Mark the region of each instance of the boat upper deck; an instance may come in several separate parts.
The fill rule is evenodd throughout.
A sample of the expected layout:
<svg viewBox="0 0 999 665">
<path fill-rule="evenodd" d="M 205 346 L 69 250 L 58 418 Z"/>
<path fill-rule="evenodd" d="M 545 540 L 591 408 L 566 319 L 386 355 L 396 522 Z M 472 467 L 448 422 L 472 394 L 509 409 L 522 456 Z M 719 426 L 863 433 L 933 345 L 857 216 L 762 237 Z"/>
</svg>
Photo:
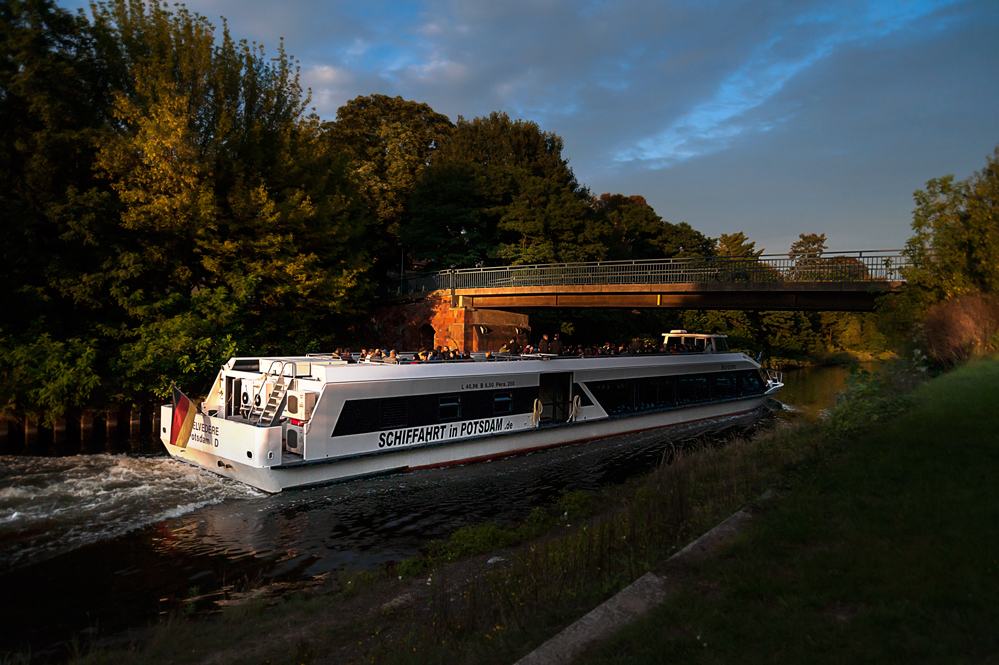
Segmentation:
<svg viewBox="0 0 999 665">
<path fill-rule="evenodd" d="M 330 357 L 313 356 L 241 358 L 233 358 L 222 371 L 227 374 L 255 378 L 264 373 L 293 375 L 300 381 L 315 381 L 321 383 L 344 383 L 425 378 L 472 378 L 486 375 L 495 376 L 602 370 L 618 368 L 641 372 L 645 368 L 671 367 L 678 373 L 711 364 L 738 365 L 740 369 L 758 368 L 757 364 L 741 352 L 698 352 L 694 353 L 664 353 L 608 356 L 553 356 L 549 355 L 497 356 L 486 358 L 477 354 L 473 359 L 417 361 L 401 356 L 397 363 L 366 361 L 351 363 Z"/>
</svg>

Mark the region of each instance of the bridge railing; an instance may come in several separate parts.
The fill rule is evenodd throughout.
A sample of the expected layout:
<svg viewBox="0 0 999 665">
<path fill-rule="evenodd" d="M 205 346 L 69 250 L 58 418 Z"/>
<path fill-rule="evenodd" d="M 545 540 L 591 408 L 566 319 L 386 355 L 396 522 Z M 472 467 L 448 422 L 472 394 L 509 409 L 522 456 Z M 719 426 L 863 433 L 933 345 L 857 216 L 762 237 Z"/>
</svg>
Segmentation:
<svg viewBox="0 0 999 665">
<path fill-rule="evenodd" d="M 413 276 L 406 279 L 402 286 L 404 294 L 442 290 L 523 287 L 646 284 L 801 282 L 870 282 L 903 281 L 902 270 L 909 265 L 909 258 L 899 250 L 867 250 L 807 255 L 763 255 L 756 257 L 701 257 L 643 260 L 521 265 L 494 267 L 455 269 Z"/>
</svg>

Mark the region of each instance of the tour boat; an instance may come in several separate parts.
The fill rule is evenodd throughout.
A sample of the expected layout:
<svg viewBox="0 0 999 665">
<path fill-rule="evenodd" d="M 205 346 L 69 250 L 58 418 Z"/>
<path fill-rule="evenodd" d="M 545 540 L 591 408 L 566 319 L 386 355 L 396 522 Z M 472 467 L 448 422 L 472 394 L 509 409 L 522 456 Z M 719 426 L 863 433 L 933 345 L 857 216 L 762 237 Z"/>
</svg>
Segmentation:
<svg viewBox="0 0 999 665">
<path fill-rule="evenodd" d="M 373 362 L 349 363 L 332 355 L 232 358 L 222 367 L 207 398 L 198 407 L 183 398 L 161 407 L 161 438 L 171 456 L 270 493 L 295 488 L 400 471 L 459 464 L 635 432 L 723 420 L 731 416 L 756 414 L 783 385 L 780 374 L 763 370 L 750 356 L 729 350 L 726 336 L 672 331 L 664 335 L 668 353 L 586 357 L 537 355 L 485 357 L 478 353 L 472 361 L 410 362 L 407 354 L 396 364 Z"/>
</svg>

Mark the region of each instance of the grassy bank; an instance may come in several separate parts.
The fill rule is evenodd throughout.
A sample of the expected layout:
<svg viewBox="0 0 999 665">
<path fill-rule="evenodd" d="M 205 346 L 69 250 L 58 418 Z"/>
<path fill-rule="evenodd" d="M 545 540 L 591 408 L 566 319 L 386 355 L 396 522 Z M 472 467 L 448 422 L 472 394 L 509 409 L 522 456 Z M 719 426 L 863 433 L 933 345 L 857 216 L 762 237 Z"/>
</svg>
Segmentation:
<svg viewBox="0 0 999 665">
<path fill-rule="evenodd" d="M 999 361 L 987 361 L 964 367 L 924 385 L 914 394 L 915 404 L 904 416 L 830 446 L 801 468 L 801 480 L 784 491 L 724 557 L 701 565 L 688 585 L 655 613 L 589 653 L 580 663 L 746 662 L 907 662 L 975 663 L 999 662 L 999 407 Z"/>
<path fill-rule="evenodd" d="M 523 524 L 508 528 L 492 525 L 460 530 L 447 543 L 435 543 L 424 557 L 373 573 L 358 573 L 329 580 L 318 590 L 240 603 L 210 618 L 175 617 L 154 629 L 146 642 L 126 650 L 95 651 L 78 660 L 86 663 L 125 662 L 340 663 L 344 662 L 425 663 L 511 663 L 650 569 L 658 567 L 677 549 L 771 487 L 784 496 L 808 495 L 825 486 L 827 470 L 851 457 L 858 432 L 905 409 L 913 374 L 899 371 L 857 378 L 850 389 L 852 398 L 836 409 L 831 420 L 822 426 L 786 426 L 720 447 L 705 445 L 678 449 L 671 462 L 650 475 L 596 495 L 569 494 L 547 511 L 537 511 Z M 854 539 L 852 517 L 843 524 L 842 540 Z M 983 400 L 988 393 L 979 386 L 974 398 Z M 689 626 L 690 641 L 700 634 L 695 626 Z M 869 481 L 875 489 L 881 484 L 873 475 Z"/>
</svg>

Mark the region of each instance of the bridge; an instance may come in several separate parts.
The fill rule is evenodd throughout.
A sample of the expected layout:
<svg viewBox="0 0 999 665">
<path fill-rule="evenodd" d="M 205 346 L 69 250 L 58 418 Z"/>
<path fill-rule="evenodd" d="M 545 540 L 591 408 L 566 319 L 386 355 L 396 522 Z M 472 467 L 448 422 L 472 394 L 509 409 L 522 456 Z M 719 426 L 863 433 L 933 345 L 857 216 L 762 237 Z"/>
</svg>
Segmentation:
<svg viewBox="0 0 999 665">
<path fill-rule="evenodd" d="M 879 296 L 900 290 L 904 282 L 903 271 L 911 264 L 902 250 L 865 250 L 830 253 L 765 255 L 746 257 L 705 257 L 528 265 L 455 269 L 408 277 L 400 282 L 396 297 L 415 303 L 434 303 L 431 323 L 434 344 L 451 344 L 463 349 L 488 350 L 515 338 L 525 344 L 530 332 L 527 315 L 498 311 L 504 309 L 600 307 L 752 310 L 872 311 Z M 429 342 L 425 324 L 423 342 Z"/>
</svg>

